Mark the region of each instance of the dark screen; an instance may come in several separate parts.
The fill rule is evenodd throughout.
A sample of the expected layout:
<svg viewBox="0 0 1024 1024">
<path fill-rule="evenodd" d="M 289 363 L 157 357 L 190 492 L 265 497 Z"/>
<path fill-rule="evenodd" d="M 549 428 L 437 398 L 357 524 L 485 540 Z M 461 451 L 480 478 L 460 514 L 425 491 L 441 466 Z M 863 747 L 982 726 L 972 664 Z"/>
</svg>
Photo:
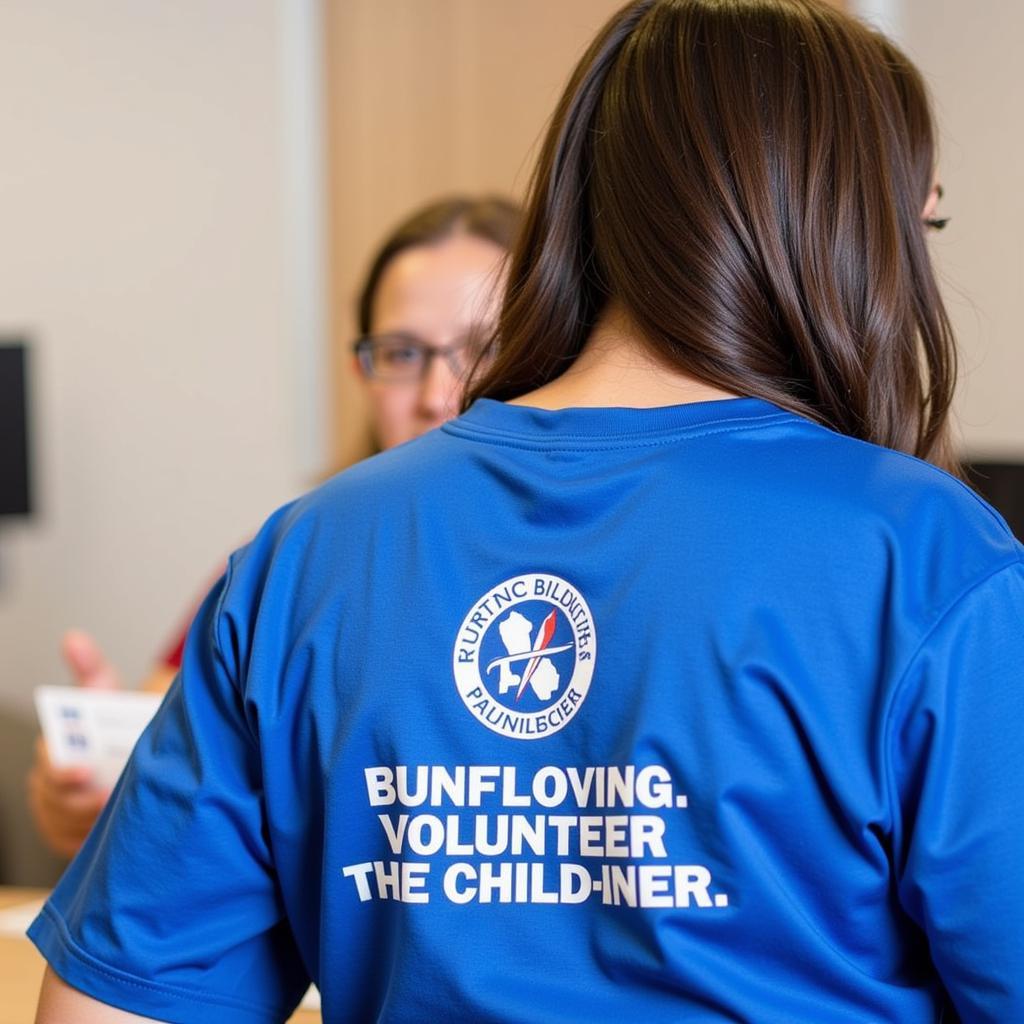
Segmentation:
<svg viewBox="0 0 1024 1024">
<path fill-rule="evenodd" d="M 1024 540 L 1024 462 L 1002 462 L 974 461 L 967 464 L 968 477 L 973 487 L 1003 515 L 1011 529 L 1018 538 Z"/>
<path fill-rule="evenodd" d="M 0 343 L 0 515 L 23 515 L 31 512 L 29 468 L 29 448 L 27 394 L 27 348 L 21 344 Z"/>
</svg>

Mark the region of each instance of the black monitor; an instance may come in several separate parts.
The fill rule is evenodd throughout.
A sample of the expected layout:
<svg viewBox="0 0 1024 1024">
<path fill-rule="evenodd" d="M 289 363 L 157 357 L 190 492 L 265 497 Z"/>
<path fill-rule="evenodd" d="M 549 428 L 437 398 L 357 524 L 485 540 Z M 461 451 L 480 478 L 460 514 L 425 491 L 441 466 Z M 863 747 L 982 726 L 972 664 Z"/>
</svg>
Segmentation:
<svg viewBox="0 0 1024 1024">
<path fill-rule="evenodd" d="M 26 344 L 0 340 L 0 516 L 27 515 L 32 511 L 31 497 L 28 393 L 28 357 Z"/>
<path fill-rule="evenodd" d="M 966 464 L 968 477 L 973 487 L 992 505 L 1001 513 L 1016 536 L 1024 541 L 1024 462 L 975 460 Z"/>
</svg>

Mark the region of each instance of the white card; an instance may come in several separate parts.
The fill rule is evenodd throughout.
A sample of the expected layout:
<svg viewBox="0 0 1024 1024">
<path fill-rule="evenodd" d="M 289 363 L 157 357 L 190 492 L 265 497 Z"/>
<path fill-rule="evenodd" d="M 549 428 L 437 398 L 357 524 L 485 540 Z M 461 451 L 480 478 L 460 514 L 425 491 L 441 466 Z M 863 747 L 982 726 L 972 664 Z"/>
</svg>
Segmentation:
<svg viewBox="0 0 1024 1024">
<path fill-rule="evenodd" d="M 138 691 L 102 690 L 73 687 L 43 686 L 35 688 L 35 702 L 51 762 L 58 767 L 85 765 L 93 769 L 94 782 L 98 787 L 111 788 L 121 773 L 137 740 L 161 703 L 162 695 Z"/>
</svg>

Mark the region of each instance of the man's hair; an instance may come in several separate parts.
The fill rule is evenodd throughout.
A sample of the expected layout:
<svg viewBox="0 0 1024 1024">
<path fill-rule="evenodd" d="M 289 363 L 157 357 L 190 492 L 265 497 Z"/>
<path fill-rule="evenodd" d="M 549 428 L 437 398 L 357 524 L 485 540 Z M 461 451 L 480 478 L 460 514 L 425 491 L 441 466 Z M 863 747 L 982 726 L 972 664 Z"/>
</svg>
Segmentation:
<svg viewBox="0 0 1024 1024">
<path fill-rule="evenodd" d="M 532 181 L 522 232 L 510 258 L 507 291 L 492 346 L 464 399 L 516 397 L 556 378 L 573 362 L 609 301 L 619 303 L 656 357 L 716 388 L 762 398 L 849 435 L 918 455 L 957 473 L 950 449 L 948 422 L 956 375 L 956 348 L 927 253 L 921 213 L 932 185 L 935 143 L 928 96 L 920 74 L 896 46 L 868 26 L 816 0 L 637 0 L 610 19 L 581 59 L 554 113 Z"/>
</svg>

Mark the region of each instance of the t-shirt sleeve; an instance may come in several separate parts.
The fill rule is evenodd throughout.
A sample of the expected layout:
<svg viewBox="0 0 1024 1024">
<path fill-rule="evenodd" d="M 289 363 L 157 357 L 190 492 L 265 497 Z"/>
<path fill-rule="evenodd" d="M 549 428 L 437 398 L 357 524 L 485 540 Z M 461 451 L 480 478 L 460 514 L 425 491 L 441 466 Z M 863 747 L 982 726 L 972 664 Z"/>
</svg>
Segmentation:
<svg viewBox="0 0 1024 1024">
<path fill-rule="evenodd" d="M 245 615 L 224 615 L 223 606 L 232 586 L 230 569 L 203 603 L 191 628 L 181 670 L 157 714 L 141 738 L 101 818 L 28 933 L 54 969 L 68 984 L 110 1005 L 166 1021 L 282 1021 L 290 1015 L 309 981 L 285 914 L 267 839 L 255 713 L 245 702 L 240 682 L 247 653 L 241 625 Z"/>
<path fill-rule="evenodd" d="M 964 1024 L 998 1024 L 1024 1020 L 1024 783 L 1024 566 L 1019 562 L 988 577 L 955 603 L 934 627 L 910 665 L 895 698 L 890 721 L 891 781 L 897 806 L 895 851 L 899 898 L 904 908 L 925 932 L 934 964 Z"/>
</svg>

